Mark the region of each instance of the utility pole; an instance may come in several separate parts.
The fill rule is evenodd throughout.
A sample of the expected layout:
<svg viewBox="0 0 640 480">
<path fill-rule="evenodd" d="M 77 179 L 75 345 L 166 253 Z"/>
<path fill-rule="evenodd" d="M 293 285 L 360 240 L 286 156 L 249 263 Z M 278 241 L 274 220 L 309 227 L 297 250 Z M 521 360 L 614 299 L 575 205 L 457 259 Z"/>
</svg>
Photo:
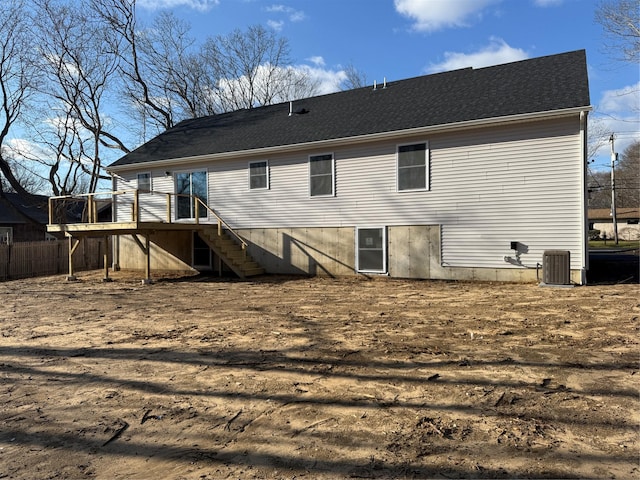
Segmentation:
<svg viewBox="0 0 640 480">
<path fill-rule="evenodd" d="M 611 214 L 613 222 L 613 228 L 614 232 L 615 244 L 618 245 L 618 239 L 617 218 L 616 213 L 615 190 L 615 163 L 617 159 L 617 154 L 614 149 L 614 134 L 610 135 L 611 151 Z"/>
</svg>

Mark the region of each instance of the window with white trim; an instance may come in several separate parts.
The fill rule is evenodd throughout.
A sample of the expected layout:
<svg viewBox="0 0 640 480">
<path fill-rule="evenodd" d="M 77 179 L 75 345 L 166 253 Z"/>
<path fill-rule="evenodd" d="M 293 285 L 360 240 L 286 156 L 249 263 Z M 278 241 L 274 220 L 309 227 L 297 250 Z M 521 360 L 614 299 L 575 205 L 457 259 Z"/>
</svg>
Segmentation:
<svg viewBox="0 0 640 480">
<path fill-rule="evenodd" d="M 429 152 L 427 142 L 397 146 L 397 187 L 398 191 L 420 190 L 428 190 L 429 168 Z"/>
<path fill-rule="evenodd" d="M 151 179 L 151 173 L 137 173 L 137 180 L 138 190 L 141 192 L 149 192 L 152 190 Z"/>
<path fill-rule="evenodd" d="M 386 273 L 387 269 L 387 250 L 386 227 L 356 227 L 356 269 L 359 272 L 376 273 Z"/>
<path fill-rule="evenodd" d="M 269 189 L 269 170 L 267 161 L 255 161 L 253 162 L 249 162 L 249 189 L 253 190 L 256 189 Z"/>
<path fill-rule="evenodd" d="M 191 172 L 182 172 L 176 173 L 174 177 L 175 185 L 175 193 L 178 194 L 176 200 L 176 219 L 184 219 L 195 218 L 196 214 L 195 208 L 197 204 L 199 218 L 207 218 L 207 209 L 201 202 L 195 202 L 193 197 L 197 197 L 206 205 L 208 202 L 207 171 L 193 171 Z"/>
<path fill-rule="evenodd" d="M 333 154 L 322 154 L 322 155 L 309 156 L 309 186 L 310 196 L 334 196 L 334 174 L 335 170 Z"/>
</svg>

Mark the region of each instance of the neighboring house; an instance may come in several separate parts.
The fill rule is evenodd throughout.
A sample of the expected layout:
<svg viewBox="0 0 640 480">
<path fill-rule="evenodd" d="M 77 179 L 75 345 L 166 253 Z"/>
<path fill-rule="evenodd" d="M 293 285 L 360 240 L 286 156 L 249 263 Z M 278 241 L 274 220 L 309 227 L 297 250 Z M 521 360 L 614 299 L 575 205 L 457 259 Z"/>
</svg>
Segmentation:
<svg viewBox="0 0 640 480">
<path fill-rule="evenodd" d="M 11 244 L 17 242 L 40 241 L 52 238 L 47 232 L 48 210 L 47 203 L 49 198 L 45 196 L 35 195 L 30 198 L 26 198 L 16 193 L 3 193 L 0 194 L 0 244 Z"/>
<path fill-rule="evenodd" d="M 616 208 L 616 215 L 618 235 L 619 240 L 640 240 L 640 208 Z M 599 238 L 614 239 L 615 237 L 613 223 L 613 219 L 610 209 L 589 209 L 588 213 L 589 229 L 598 231 Z"/>
<path fill-rule="evenodd" d="M 412 278 L 535 281 L 546 250 L 570 251 L 571 281 L 584 284 L 588 267 L 585 172 L 587 112 L 591 111 L 585 51 L 576 51 L 479 69 L 470 68 L 407 79 L 285 103 L 183 121 L 110 165 L 115 190 L 139 189 L 137 221 L 183 224 L 198 216 L 201 224 L 218 222 L 204 206 L 197 210 L 188 197 L 176 194 L 197 195 L 247 243 L 250 256 L 268 273 L 333 275 L 376 274 Z M 161 269 L 216 266 L 216 247 L 206 236 L 187 231 L 149 230 L 153 254 L 148 262 Z M 144 246 L 138 238 L 121 236 L 115 244 L 116 263 L 123 268 L 141 268 Z M 131 218 L 131 207 L 119 196 L 114 215 L 119 222 Z"/>
</svg>

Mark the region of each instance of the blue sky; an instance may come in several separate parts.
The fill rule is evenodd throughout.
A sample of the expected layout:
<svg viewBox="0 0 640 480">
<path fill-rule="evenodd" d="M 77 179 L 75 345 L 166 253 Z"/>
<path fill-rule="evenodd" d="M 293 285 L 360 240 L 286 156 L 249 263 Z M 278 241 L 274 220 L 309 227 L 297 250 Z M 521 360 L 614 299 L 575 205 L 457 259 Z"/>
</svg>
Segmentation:
<svg viewBox="0 0 640 480">
<path fill-rule="evenodd" d="M 264 25 L 288 39 L 294 64 L 309 69 L 322 83 L 323 92 L 335 91 L 347 65 L 351 64 L 367 76 L 367 83 L 390 81 L 469 66 L 476 68 L 579 49 L 587 50 L 591 98 L 594 109 L 591 118 L 599 123 L 599 129 L 616 135 L 615 150 L 620 152 L 634 139 L 640 139 L 640 75 L 638 66 L 613 60 L 603 47 L 604 39 L 601 26 L 593 19 L 598 0 L 257 0 L 137 0 L 141 21 L 147 22 L 160 10 L 167 9 L 191 24 L 193 35 L 199 40 L 256 24 Z M 605 168 L 609 164 L 610 146 L 606 142 L 592 165 L 593 170 Z"/>
</svg>

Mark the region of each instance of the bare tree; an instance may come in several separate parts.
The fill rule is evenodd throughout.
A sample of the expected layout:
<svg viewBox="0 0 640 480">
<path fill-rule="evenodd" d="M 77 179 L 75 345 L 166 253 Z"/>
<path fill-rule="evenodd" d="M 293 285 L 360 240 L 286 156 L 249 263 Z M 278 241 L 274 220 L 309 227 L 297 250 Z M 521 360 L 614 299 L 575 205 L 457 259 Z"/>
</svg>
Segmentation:
<svg viewBox="0 0 640 480">
<path fill-rule="evenodd" d="M 635 141 L 626 148 L 619 156 L 619 161 L 616 173 L 616 189 L 620 200 L 619 207 L 640 207 L 640 141 Z"/>
<path fill-rule="evenodd" d="M 113 50 L 118 52 L 120 60 L 119 70 L 123 78 L 122 89 L 125 100 L 137 109 L 138 117 L 143 123 L 145 133 L 147 124 L 155 128 L 156 133 L 172 127 L 175 122 L 175 116 L 164 84 L 158 89 L 155 72 L 156 68 L 163 69 L 165 65 L 153 65 L 152 60 L 146 57 L 145 53 L 151 49 L 153 44 L 149 31 L 143 29 L 138 23 L 136 13 L 136 0 L 92 0 L 92 8 L 105 23 L 109 36 L 107 40 Z M 181 27 L 175 27 L 179 33 Z"/>
<path fill-rule="evenodd" d="M 110 179 L 103 172 L 104 150 L 114 149 L 120 152 L 129 152 L 127 146 L 109 127 L 109 117 L 105 110 L 104 101 L 116 79 L 116 70 L 119 64 L 119 57 L 104 40 L 102 24 L 80 5 L 56 0 L 40 0 L 37 26 L 39 32 L 40 66 L 46 77 L 46 82 L 41 90 L 41 95 L 46 98 L 49 111 L 48 121 L 40 124 L 39 131 L 47 128 L 47 133 L 41 133 L 40 139 L 48 148 L 44 151 L 48 158 L 42 161 L 50 166 L 49 175 L 54 191 L 61 190 L 59 194 L 71 193 L 78 185 L 78 175 L 81 171 L 89 177 L 88 192 L 94 192 L 100 180 Z"/>
<path fill-rule="evenodd" d="M 19 120 L 25 109 L 27 102 L 32 94 L 36 79 L 36 72 L 33 66 L 33 60 L 30 56 L 31 51 L 27 29 L 28 16 L 25 3 L 21 0 L 4 0 L 0 20 L 0 172 L 11 189 L 27 198 L 31 194 L 23 185 L 20 178 L 15 175 L 11 160 L 6 156 L 7 148 L 2 148 L 8 140 L 10 132 Z"/>
<path fill-rule="evenodd" d="M 165 130 L 183 119 L 215 114 L 219 103 L 216 99 L 215 90 L 216 81 L 211 70 L 206 67 L 198 46 L 190 35 L 190 26 L 170 13 L 160 13 L 149 28 L 139 24 L 137 17 L 135 0 L 92 0 L 92 6 L 97 15 L 107 24 L 110 34 L 109 43 L 120 58 L 121 89 L 125 104 L 133 106 L 137 120 L 142 124 L 142 139 L 146 139 L 148 130 L 152 135 Z"/>
<path fill-rule="evenodd" d="M 615 187 L 616 203 L 617 207 L 623 208 L 640 207 L 640 142 L 636 141 L 630 145 L 619 155 L 618 162 L 615 168 Z M 609 169 L 605 171 L 589 172 L 588 180 L 589 198 L 589 208 L 611 208 L 611 173 Z"/>
<path fill-rule="evenodd" d="M 345 67 L 344 71 L 346 75 L 346 79 L 342 82 L 341 89 L 344 90 L 349 90 L 363 87 L 367 85 L 367 78 L 365 73 L 357 69 L 353 64 L 350 64 Z"/>
<path fill-rule="evenodd" d="M 221 110 L 227 111 L 266 105 L 291 99 L 312 95 L 317 90 L 317 86 L 305 71 L 291 67 L 290 52 L 287 40 L 260 26 L 250 26 L 245 32 L 237 29 L 227 35 L 208 39 L 201 50 L 206 64 L 217 80 L 217 94 Z"/>
<path fill-rule="evenodd" d="M 607 39 L 605 46 L 614 58 L 627 62 L 636 63 L 640 63 L 640 10 L 637 0 L 607 0 L 601 2 L 596 9 L 595 16 L 596 21 L 603 27 L 605 35 Z"/>
<path fill-rule="evenodd" d="M 3 148 L 2 156 L 3 160 L 7 163 L 14 176 L 22 187 L 28 192 L 32 194 L 36 194 L 44 192 L 47 187 L 47 181 L 37 169 L 29 168 L 32 166 L 31 162 L 21 162 L 16 159 L 16 155 L 13 148 Z M 0 192 L 15 192 L 15 188 L 9 184 L 7 180 L 2 176 L 0 176 Z"/>
<path fill-rule="evenodd" d="M 203 59 L 196 48 L 195 41 L 190 35 L 190 26 L 170 13 L 164 12 L 156 17 L 152 26 L 139 35 L 139 49 L 138 53 L 149 88 L 158 93 L 157 97 L 170 112 L 174 122 L 187 118 L 215 114 L 215 80 L 204 64 Z"/>
</svg>

